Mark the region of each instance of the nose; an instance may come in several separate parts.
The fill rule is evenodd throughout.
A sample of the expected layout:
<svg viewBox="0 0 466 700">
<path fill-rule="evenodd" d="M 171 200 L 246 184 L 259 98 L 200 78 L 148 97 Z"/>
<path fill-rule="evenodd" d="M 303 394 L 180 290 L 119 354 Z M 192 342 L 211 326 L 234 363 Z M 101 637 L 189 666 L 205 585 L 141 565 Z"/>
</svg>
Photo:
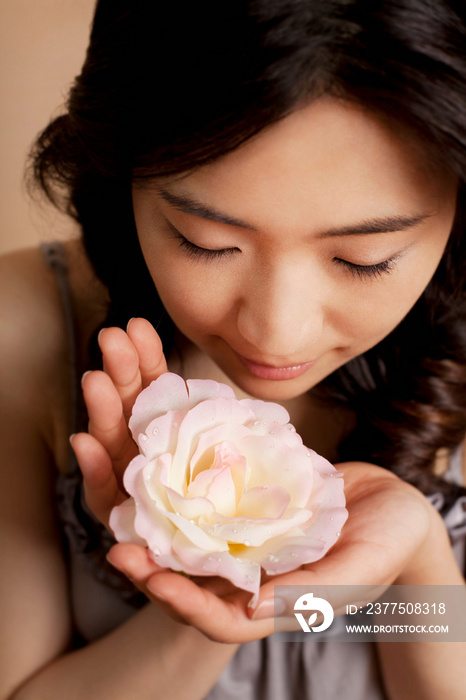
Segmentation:
<svg viewBox="0 0 466 700">
<path fill-rule="evenodd" d="M 238 331 L 247 343 L 260 352 L 260 359 L 286 358 L 298 361 L 313 359 L 306 351 L 320 339 L 324 324 L 324 291 L 322 285 L 312 275 L 309 264 L 304 260 L 283 260 L 278 264 L 261 264 L 249 278 L 243 289 L 242 297 L 237 316 Z"/>
</svg>

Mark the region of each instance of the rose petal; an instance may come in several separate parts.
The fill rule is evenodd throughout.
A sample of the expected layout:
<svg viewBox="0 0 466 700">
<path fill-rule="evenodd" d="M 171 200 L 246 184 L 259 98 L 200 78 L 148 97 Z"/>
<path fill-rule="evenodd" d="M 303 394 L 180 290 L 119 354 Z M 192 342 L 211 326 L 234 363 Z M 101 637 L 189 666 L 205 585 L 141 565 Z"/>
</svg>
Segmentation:
<svg viewBox="0 0 466 700">
<path fill-rule="evenodd" d="M 245 458 L 236 450 L 235 446 L 230 443 L 222 443 L 215 448 L 213 464 L 216 464 L 217 455 L 220 448 L 227 449 L 227 454 L 222 454 L 222 460 L 225 461 L 229 471 L 231 483 L 223 485 L 228 496 L 229 494 L 228 489 L 230 489 L 233 502 L 231 506 L 236 510 L 245 488 L 246 464 Z M 214 480 L 223 467 L 216 468 L 212 467 L 198 473 L 194 480 L 188 487 L 187 493 L 189 497 L 202 497 L 209 498 L 215 502 L 218 507 L 218 500 L 214 492 L 210 491 Z M 219 512 L 226 514 L 225 510 L 219 508 Z M 217 489 L 218 484 L 213 489 Z M 233 510 L 232 515 L 235 514 Z"/>
<path fill-rule="evenodd" d="M 179 410 L 185 412 L 189 406 L 188 401 L 188 393 L 185 381 L 180 376 L 168 372 L 163 374 L 154 381 L 139 394 L 134 404 L 132 411 L 132 415 L 129 421 L 129 427 L 136 442 L 138 434 L 145 432 L 148 425 L 153 419 L 171 410 Z"/>
<path fill-rule="evenodd" d="M 311 454 L 309 450 L 303 446 L 302 448 L 293 450 L 286 445 L 277 441 L 274 437 L 250 435 L 243 438 L 238 442 L 238 448 L 245 457 L 249 467 L 250 473 L 248 480 L 248 488 L 259 486 L 273 484 L 283 487 L 290 495 L 292 504 L 297 507 L 306 507 L 312 490 L 313 478 L 313 470 Z"/>
<path fill-rule="evenodd" d="M 306 509 L 289 509 L 287 517 L 276 520 L 269 519 L 255 520 L 237 517 L 231 518 L 225 518 L 220 514 L 216 513 L 210 517 L 202 516 L 199 520 L 199 525 L 202 529 L 223 540 L 253 548 L 259 547 L 269 540 L 296 528 L 303 526 L 312 518 L 312 512 Z"/>
<path fill-rule="evenodd" d="M 236 399 L 233 389 L 228 385 L 211 380 L 206 380 L 188 379 L 186 383 L 189 397 L 189 406 L 192 407 L 204 400 L 214 398 Z"/>
<path fill-rule="evenodd" d="M 289 424 L 290 417 L 288 411 L 282 406 L 276 403 L 253 399 L 243 399 L 238 402 L 244 406 L 248 407 L 254 415 L 254 421 L 259 423 L 259 424 L 264 422 L 268 424 L 274 422 L 283 425 Z"/>
<path fill-rule="evenodd" d="M 190 461 L 190 482 L 193 482 L 199 472 L 209 468 L 213 464 L 215 457 L 215 449 L 217 445 L 226 442 L 234 444 L 243 437 L 250 434 L 250 429 L 244 425 L 240 424 L 228 424 L 226 425 L 220 425 L 205 431 L 200 435 L 197 447 Z M 235 445 L 236 454 L 241 455 L 241 454 Z M 245 460 L 243 456 L 242 461 L 245 465 Z"/>
<path fill-rule="evenodd" d="M 128 542 L 141 545 L 146 547 L 146 541 L 137 534 L 134 528 L 134 524 L 136 512 L 135 502 L 133 498 L 129 498 L 117 506 L 112 509 L 109 519 L 109 525 L 114 534 L 115 538 L 120 542 Z"/>
<path fill-rule="evenodd" d="M 217 537 L 213 532 L 211 533 L 203 529 L 196 524 L 191 522 L 177 513 L 165 512 L 164 516 L 195 545 L 202 550 L 209 552 L 218 552 L 228 550 L 228 545 L 224 540 Z"/>
<path fill-rule="evenodd" d="M 272 485 L 265 485 L 260 487 L 256 487 L 246 490 L 238 506 L 236 514 L 239 517 L 259 519 L 277 519 L 281 518 L 290 502 L 290 496 L 288 492 L 280 486 Z"/>
<path fill-rule="evenodd" d="M 186 498 L 176 492 L 173 489 L 167 488 L 166 491 L 171 508 L 177 513 L 188 520 L 194 520 L 205 514 L 212 513 L 215 511 L 214 506 L 207 498 L 198 497 L 194 498 Z"/>
<path fill-rule="evenodd" d="M 188 574 L 198 576 L 216 575 L 228 579 L 236 586 L 252 593 L 257 596 L 260 584 L 260 565 L 250 560 L 233 556 L 228 552 L 220 552 L 212 554 L 205 554 L 195 547 L 178 531 L 173 541 L 173 549 L 179 559 L 182 570 Z"/>
<path fill-rule="evenodd" d="M 185 415 L 182 411 L 169 411 L 165 414 L 156 418 L 148 424 L 145 432 L 138 435 L 137 439 L 141 452 L 149 458 L 152 458 L 168 452 L 173 454 L 176 448 L 178 436 L 179 427 L 183 420 Z"/>
<path fill-rule="evenodd" d="M 216 512 L 221 514 L 226 517 L 234 517 L 236 510 L 236 494 L 235 485 L 233 481 L 229 467 L 227 466 L 216 469 L 216 473 L 209 488 L 208 495 L 209 500 L 213 503 Z"/>
<path fill-rule="evenodd" d="M 154 460 L 149 460 L 143 455 L 139 455 L 133 459 L 125 472 L 123 480 L 126 489 L 130 495 L 134 496 L 137 503 L 144 490 L 151 500 L 159 509 L 164 510 L 169 509 L 169 502 L 166 495 L 166 487 L 169 480 L 171 461 L 172 459 L 170 454 L 164 454 Z"/>
<path fill-rule="evenodd" d="M 185 493 L 188 485 L 186 470 L 186 466 L 190 461 L 197 447 L 200 433 L 205 429 L 209 429 L 224 423 L 240 423 L 249 417 L 249 410 L 245 407 L 240 406 L 238 402 L 222 398 L 206 400 L 197 405 L 188 412 L 180 427 L 177 445 L 173 460 L 171 482 L 172 487 L 180 493 Z"/>
<path fill-rule="evenodd" d="M 268 543 L 269 546 L 262 548 L 255 558 L 261 565 L 268 575 L 278 575 L 292 571 L 305 564 L 314 562 L 322 558 L 327 550 L 325 542 L 319 540 L 311 536 L 307 537 L 299 533 L 297 537 L 284 536 Z"/>
</svg>

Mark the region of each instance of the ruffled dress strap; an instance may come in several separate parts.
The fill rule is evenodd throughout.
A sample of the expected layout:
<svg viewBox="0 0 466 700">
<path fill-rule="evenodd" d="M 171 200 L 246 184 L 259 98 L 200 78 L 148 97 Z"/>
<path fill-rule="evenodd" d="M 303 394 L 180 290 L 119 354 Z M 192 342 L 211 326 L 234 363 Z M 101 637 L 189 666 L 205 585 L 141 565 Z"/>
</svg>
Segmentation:
<svg viewBox="0 0 466 700">
<path fill-rule="evenodd" d="M 454 552 L 461 569 L 466 572 L 466 496 L 460 494 L 452 504 L 445 510 L 445 498 L 443 494 L 439 492 L 429 496 L 429 499 L 436 509 L 442 513 L 445 525 L 448 531 Z M 444 479 L 450 483 L 460 486 L 464 481 L 463 469 L 464 443 L 450 453 L 448 468 L 444 475 Z"/>
<path fill-rule="evenodd" d="M 81 473 L 74 454 L 71 448 L 67 471 L 58 475 L 55 487 L 56 512 L 61 526 L 65 548 L 69 558 L 72 575 L 76 567 L 86 569 L 100 583 L 115 590 L 121 599 L 136 609 L 142 607 L 148 600 L 130 581 L 107 562 L 106 554 L 115 541 L 112 535 L 94 516 L 85 503 Z M 80 374 L 78 360 L 76 326 L 68 274 L 68 266 L 65 250 L 61 242 L 42 243 L 41 249 L 44 259 L 55 275 L 62 305 L 69 346 L 71 413 L 71 429 L 72 433 L 85 429 L 86 418 L 80 388 Z"/>
</svg>

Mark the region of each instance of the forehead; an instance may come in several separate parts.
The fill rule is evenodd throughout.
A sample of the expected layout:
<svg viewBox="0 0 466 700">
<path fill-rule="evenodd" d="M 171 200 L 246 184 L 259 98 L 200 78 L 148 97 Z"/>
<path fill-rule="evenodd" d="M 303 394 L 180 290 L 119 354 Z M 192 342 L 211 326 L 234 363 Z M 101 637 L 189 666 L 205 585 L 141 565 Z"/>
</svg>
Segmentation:
<svg viewBox="0 0 466 700">
<path fill-rule="evenodd" d="M 409 141 L 405 135 L 357 105 L 331 98 L 321 98 L 301 108 L 224 157 L 173 183 L 174 191 L 185 194 L 260 228 L 273 226 L 285 216 L 287 227 L 300 227 L 311 219 L 316 228 L 346 225 L 352 220 L 393 213 L 418 211 L 433 207 L 450 183 L 446 177 L 440 177 L 419 154 L 419 145 Z"/>
</svg>

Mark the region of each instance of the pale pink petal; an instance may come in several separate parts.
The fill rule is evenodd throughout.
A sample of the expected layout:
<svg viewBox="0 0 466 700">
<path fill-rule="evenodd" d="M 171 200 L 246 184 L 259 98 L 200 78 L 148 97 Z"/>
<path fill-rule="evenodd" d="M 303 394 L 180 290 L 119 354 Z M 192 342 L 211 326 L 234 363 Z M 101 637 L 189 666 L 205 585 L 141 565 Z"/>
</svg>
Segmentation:
<svg viewBox="0 0 466 700">
<path fill-rule="evenodd" d="M 192 498 L 190 497 L 186 498 L 176 492 L 173 489 L 167 488 L 166 491 L 171 508 L 176 513 L 182 516 L 188 520 L 196 519 L 202 515 L 208 514 L 214 512 L 214 506 L 207 498 L 199 497 Z"/>
<path fill-rule="evenodd" d="M 211 516 L 202 516 L 199 520 L 199 526 L 205 531 L 222 540 L 252 548 L 261 546 L 269 540 L 296 528 L 305 526 L 312 516 L 311 510 L 301 509 L 289 509 L 287 516 L 277 520 L 268 519 L 256 520 L 237 517 L 231 518 L 225 518 L 220 514 L 216 513 Z"/>
<path fill-rule="evenodd" d="M 187 497 L 192 498 L 206 498 L 208 494 L 210 486 L 213 480 L 218 472 L 212 468 L 206 468 L 205 470 L 200 472 L 196 477 L 189 485 L 187 491 Z"/>
<path fill-rule="evenodd" d="M 216 512 L 221 514 L 226 517 L 234 517 L 236 510 L 236 494 L 235 485 L 233 481 L 229 467 L 228 465 L 216 469 L 216 474 L 210 485 L 207 497 L 213 504 Z"/>
<path fill-rule="evenodd" d="M 166 483 L 169 478 L 171 462 L 172 458 L 170 454 L 165 454 L 153 460 L 148 460 L 144 455 L 139 455 L 133 459 L 125 472 L 123 480 L 125 488 L 130 495 L 134 496 L 137 503 L 143 492 L 147 493 L 153 503 L 161 510 L 165 510 L 170 507 L 166 494 Z"/>
<path fill-rule="evenodd" d="M 264 546 L 256 559 L 261 565 L 268 575 L 277 575 L 289 572 L 294 570 L 305 564 L 314 562 L 322 558 L 328 549 L 326 543 L 318 538 L 310 536 L 306 537 L 302 533 L 294 537 L 285 536 L 269 543 L 268 546 Z"/>
<path fill-rule="evenodd" d="M 165 453 L 169 452 L 173 454 L 176 448 L 179 428 L 184 418 L 185 413 L 178 411 L 169 411 L 165 414 L 156 418 L 148 424 L 145 432 L 138 435 L 137 441 L 141 452 L 149 458 L 153 458 Z"/>
<path fill-rule="evenodd" d="M 209 552 L 218 552 L 228 550 L 228 545 L 221 539 L 201 528 L 195 523 L 191 522 L 179 514 L 168 512 L 164 514 L 167 519 L 192 542 L 195 546 L 202 550 Z"/>
<path fill-rule="evenodd" d="M 173 460 L 171 482 L 172 487 L 180 493 L 185 493 L 188 484 L 187 473 L 187 465 L 190 461 L 198 445 L 199 438 L 203 431 L 213 428 L 224 423 L 239 423 L 249 417 L 248 409 L 239 405 L 238 402 L 222 398 L 205 400 L 190 410 L 180 426 L 177 447 Z"/>
<path fill-rule="evenodd" d="M 149 548 L 154 554 L 166 553 L 171 551 L 171 543 L 175 532 L 175 528 L 165 516 L 163 512 L 159 510 L 146 491 L 142 483 L 138 491 L 138 495 L 135 500 L 136 504 L 136 512 L 134 524 L 134 528 L 138 535 L 146 541 Z M 141 483 L 143 480 L 142 473 L 139 477 Z"/>
<path fill-rule="evenodd" d="M 248 466 L 248 488 L 259 486 L 273 484 L 283 487 L 290 495 L 292 504 L 297 507 L 306 507 L 312 490 L 313 478 L 312 460 L 310 451 L 305 446 L 294 450 L 278 441 L 272 436 L 264 437 L 252 435 L 242 438 L 238 443 L 238 447 L 246 459 Z"/>
<path fill-rule="evenodd" d="M 189 406 L 188 401 L 188 394 L 185 381 L 179 376 L 168 372 L 161 375 L 139 394 L 134 404 L 132 411 L 132 415 L 129 422 L 129 427 L 135 440 L 138 434 L 145 432 L 148 425 L 153 419 L 171 410 L 178 410 L 185 412 Z"/>
<path fill-rule="evenodd" d="M 186 383 L 189 397 L 189 406 L 190 408 L 207 399 L 217 398 L 236 399 L 233 389 L 228 385 L 211 380 L 188 379 Z"/>
<path fill-rule="evenodd" d="M 239 517 L 261 519 L 277 519 L 281 518 L 290 502 L 290 496 L 288 492 L 280 486 L 272 485 L 266 485 L 246 490 L 239 504 L 236 514 Z"/>
<path fill-rule="evenodd" d="M 313 506 L 314 516 L 305 530 L 306 534 L 320 541 L 325 542 L 323 556 L 337 540 L 342 528 L 348 517 L 348 512 L 345 506 L 344 483 L 342 476 L 336 469 L 317 453 L 313 453 L 313 462 L 322 479 L 315 479 L 319 489 L 319 502 Z M 317 500 L 311 494 L 310 502 Z"/>
<path fill-rule="evenodd" d="M 198 576 L 219 576 L 230 581 L 236 586 L 252 593 L 257 596 L 260 584 L 260 565 L 250 560 L 233 556 L 228 552 L 220 552 L 209 554 L 203 553 L 197 548 L 179 532 L 173 540 L 173 549 L 177 555 L 183 571 L 188 574 Z"/>
<path fill-rule="evenodd" d="M 289 424 L 290 417 L 288 411 L 282 406 L 276 403 L 253 399 L 243 399 L 239 401 L 239 403 L 249 408 L 253 413 L 258 424 L 265 423 L 269 424 L 274 422 L 283 425 Z"/>
<path fill-rule="evenodd" d="M 250 434 L 250 429 L 243 425 L 230 423 L 231 424 L 220 425 L 211 429 L 207 429 L 200 434 L 198 444 L 194 453 L 190 461 L 190 475 L 189 479 L 191 483 L 201 471 L 210 468 L 214 461 L 215 457 L 215 449 L 218 444 L 226 442 L 234 444 L 243 437 Z M 239 449 L 235 446 L 236 453 L 240 455 Z"/>
<path fill-rule="evenodd" d="M 249 424 L 252 433 L 257 436 L 268 436 L 273 437 L 274 441 L 282 443 L 293 449 L 302 449 L 303 443 L 301 436 L 294 430 L 290 430 L 290 424 L 284 426 L 274 422 L 268 423 L 265 421 L 254 421 Z"/>
<path fill-rule="evenodd" d="M 114 534 L 115 538 L 120 542 L 128 542 L 141 545 L 146 547 L 146 541 L 137 534 L 134 528 L 134 523 L 136 512 L 135 504 L 133 498 L 129 498 L 117 506 L 112 509 L 109 519 L 109 525 Z"/>
</svg>

